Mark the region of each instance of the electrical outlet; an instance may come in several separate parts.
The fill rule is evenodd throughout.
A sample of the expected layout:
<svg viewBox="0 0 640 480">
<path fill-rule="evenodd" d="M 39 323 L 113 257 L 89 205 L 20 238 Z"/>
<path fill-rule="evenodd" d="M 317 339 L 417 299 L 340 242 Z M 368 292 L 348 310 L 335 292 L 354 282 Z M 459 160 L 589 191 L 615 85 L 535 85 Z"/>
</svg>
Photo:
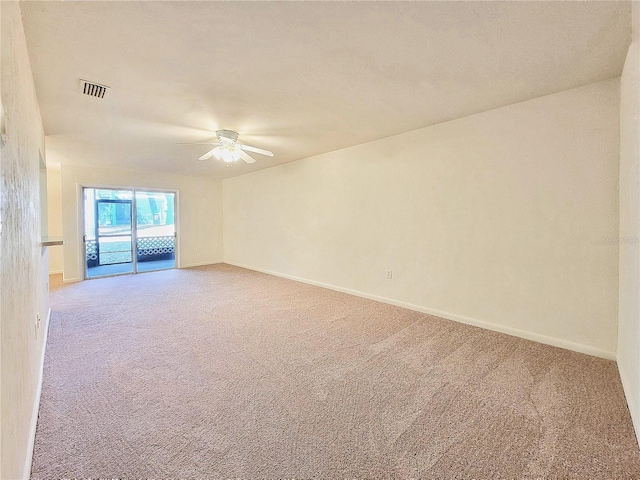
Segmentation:
<svg viewBox="0 0 640 480">
<path fill-rule="evenodd" d="M 393 278 L 393 274 L 392 270 L 388 270 L 386 274 L 386 278 L 388 279 L 392 279 Z"/>
</svg>

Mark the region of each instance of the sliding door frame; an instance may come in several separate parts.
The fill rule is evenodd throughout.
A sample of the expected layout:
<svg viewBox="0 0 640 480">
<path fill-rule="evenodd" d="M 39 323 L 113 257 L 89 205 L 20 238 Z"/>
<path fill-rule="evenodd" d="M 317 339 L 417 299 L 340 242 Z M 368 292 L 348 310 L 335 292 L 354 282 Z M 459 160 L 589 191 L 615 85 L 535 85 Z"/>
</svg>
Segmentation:
<svg viewBox="0 0 640 480">
<path fill-rule="evenodd" d="M 163 193 L 170 193 L 174 194 L 174 268 L 180 268 L 180 257 L 179 253 L 180 233 L 179 189 L 173 189 L 149 187 L 133 187 L 118 185 L 92 184 L 78 184 L 78 188 L 77 193 L 78 197 L 79 219 L 79 259 L 82 266 L 82 279 L 85 280 L 96 278 L 101 278 L 124 275 L 137 274 L 137 215 L 136 192 Z M 85 232 L 85 189 L 116 190 L 132 192 L 132 216 L 131 220 L 132 226 L 132 252 L 133 272 L 118 273 L 93 277 L 88 277 L 86 257 L 86 244 L 84 240 Z M 155 271 L 167 270 L 169 269 L 159 269 Z"/>
</svg>

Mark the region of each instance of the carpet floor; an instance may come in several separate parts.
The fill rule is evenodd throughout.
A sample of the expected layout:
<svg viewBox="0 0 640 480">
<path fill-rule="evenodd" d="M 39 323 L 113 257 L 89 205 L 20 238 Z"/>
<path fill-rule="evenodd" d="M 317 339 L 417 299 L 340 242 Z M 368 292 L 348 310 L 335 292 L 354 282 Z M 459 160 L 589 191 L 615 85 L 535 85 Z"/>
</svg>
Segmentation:
<svg viewBox="0 0 640 480">
<path fill-rule="evenodd" d="M 52 312 L 31 478 L 580 478 L 640 478 L 640 455 L 615 363 L 309 285 L 225 265 L 90 280 L 58 289 L 51 294 Z"/>
</svg>

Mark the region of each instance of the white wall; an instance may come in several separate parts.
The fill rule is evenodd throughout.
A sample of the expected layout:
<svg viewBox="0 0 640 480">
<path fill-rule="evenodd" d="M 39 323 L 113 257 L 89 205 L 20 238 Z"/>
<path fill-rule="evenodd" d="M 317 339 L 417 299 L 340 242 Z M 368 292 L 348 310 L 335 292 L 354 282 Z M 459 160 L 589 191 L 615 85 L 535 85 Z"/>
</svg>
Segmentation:
<svg viewBox="0 0 640 480">
<path fill-rule="evenodd" d="M 47 165 L 47 181 L 48 229 L 48 236 L 53 237 L 63 237 L 62 216 L 61 181 L 61 169 L 59 164 Z M 63 246 L 54 246 L 49 248 L 49 274 L 59 274 L 63 272 L 64 263 Z"/>
<path fill-rule="evenodd" d="M 633 26 L 632 43 L 629 49 L 621 79 L 620 116 L 620 213 L 619 306 L 618 346 L 617 358 L 619 370 L 637 435 L 640 437 L 640 77 L 640 2 L 634 2 L 632 8 Z"/>
<path fill-rule="evenodd" d="M 224 254 L 225 262 L 339 288 L 421 310 L 601 356 L 615 358 L 617 335 L 618 266 L 619 82 L 613 79 L 265 170 L 224 181 Z M 385 279 L 387 269 L 393 271 L 393 280 Z"/>
<path fill-rule="evenodd" d="M 1 192 L 1 289 L 2 293 L 1 314 L 1 418 L 0 422 L 1 442 L 0 479 L 28 478 L 38 409 L 48 307 L 47 277 L 48 271 L 47 250 L 40 247 L 41 234 L 40 229 L 39 169 L 40 155 L 44 156 L 44 135 L 24 35 L 19 6 L 15 1 L 1 1 L 0 5 L 1 27 L 1 96 L 7 120 L 7 143 L 0 152 L 2 173 Z M 36 317 L 39 312 L 42 319 L 40 327 L 36 329 Z"/>
<path fill-rule="evenodd" d="M 81 204 L 81 186 L 86 186 L 158 188 L 178 190 L 178 259 L 180 268 L 221 262 L 223 257 L 222 240 L 222 181 L 203 177 L 189 177 L 157 172 L 149 172 L 62 164 L 61 173 L 62 219 L 64 243 L 64 270 L 63 277 L 65 282 L 82 281 L 83 271 L 80 224 Z M 56 151 L 55 156 L 59 158 L 64 154 Z"/>
</svg>

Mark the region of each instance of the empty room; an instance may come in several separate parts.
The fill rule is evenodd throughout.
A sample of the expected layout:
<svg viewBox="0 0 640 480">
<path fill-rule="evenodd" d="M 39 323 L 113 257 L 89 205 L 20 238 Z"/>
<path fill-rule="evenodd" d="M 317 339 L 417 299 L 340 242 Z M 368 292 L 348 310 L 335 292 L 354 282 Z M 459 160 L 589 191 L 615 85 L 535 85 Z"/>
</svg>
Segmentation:
<svg viewBox="0 0 640 480">
<path fill-rule="evenodd" d="M 231 1 L 1 1 L 0 248 L 0 479 L 109 478 L 343 478 L 585 479 L 640 478 L 640 1 L 237 2 Z"/>
</svg>

